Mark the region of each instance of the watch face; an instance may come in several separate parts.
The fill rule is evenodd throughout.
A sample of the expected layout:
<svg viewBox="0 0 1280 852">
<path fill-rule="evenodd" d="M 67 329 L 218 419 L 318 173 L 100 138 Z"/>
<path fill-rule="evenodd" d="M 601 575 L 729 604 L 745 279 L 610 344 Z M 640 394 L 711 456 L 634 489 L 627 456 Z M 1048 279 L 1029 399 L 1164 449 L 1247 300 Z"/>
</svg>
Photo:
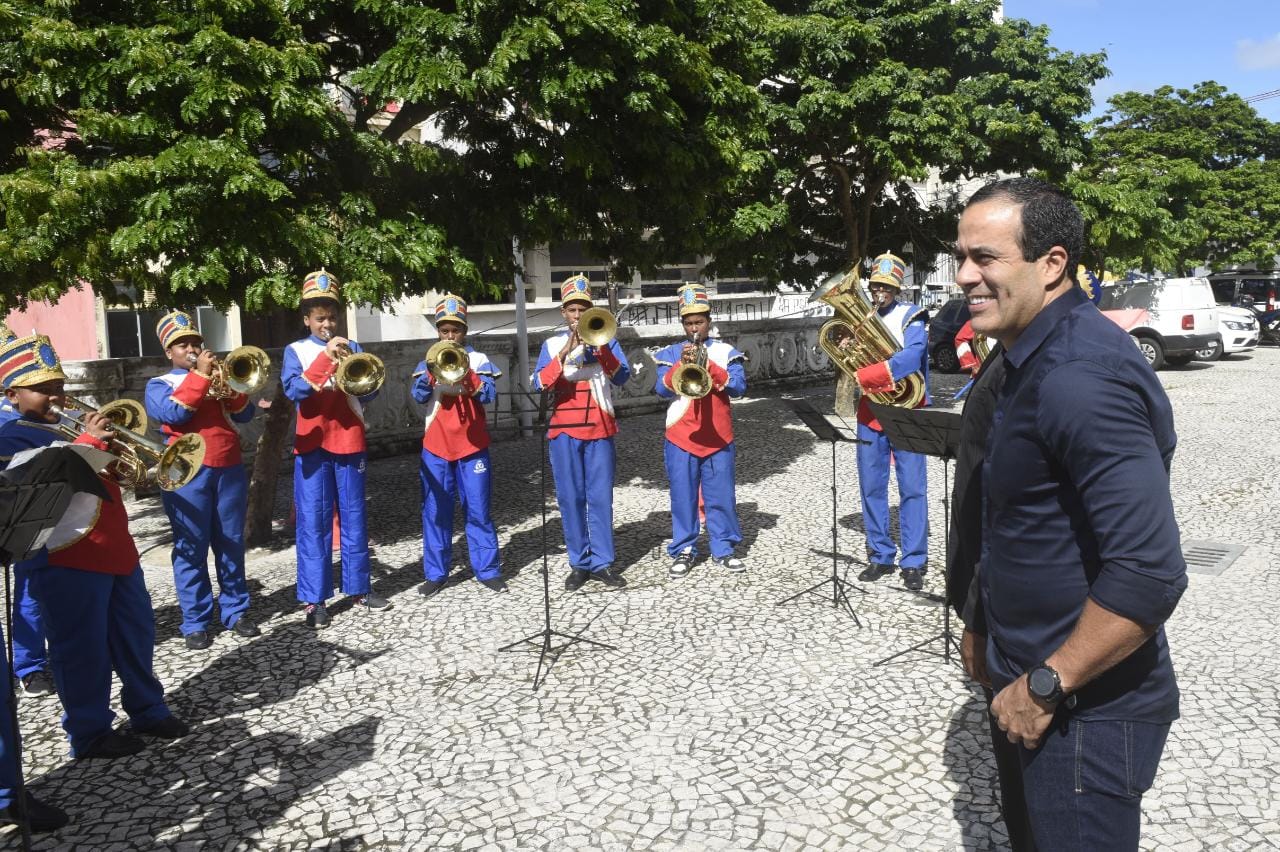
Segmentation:
<svg viewBox="0 0 1280 852">
<path fill-rule="evenodd" d="M 1029 675 L 1029 687 L 1031 692 L 1038 697 L 1047 698 L 1055 692 L 1057 685 L 1053 674 L 1046 668 L 1041 667 L 1032 670 Z"/>
</svg>

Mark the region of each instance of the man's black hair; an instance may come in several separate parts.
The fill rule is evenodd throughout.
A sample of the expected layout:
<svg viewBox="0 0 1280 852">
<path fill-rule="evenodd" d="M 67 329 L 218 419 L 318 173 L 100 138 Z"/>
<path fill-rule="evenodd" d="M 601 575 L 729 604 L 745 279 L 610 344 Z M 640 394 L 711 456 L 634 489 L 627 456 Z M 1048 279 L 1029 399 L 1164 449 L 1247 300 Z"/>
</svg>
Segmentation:
<svg viewBox="0 0 1280 852">
<path fill-rule="evenodd" d="M 1034 178 L 1018 177 L 994 181 L 979 189 L 970 199 L 967 206 L 1002 198 L 1021 206 L 1021 229 L 1017 239 L 1024 261 L 1033 262 L 1055 246 L 1062 246 L 1067 252 L 1066 274 L 1069 280 L 1076 283 L 1076 272 L 1081 260 L 1084 235 L 1083 217 L 1074 202 L 1058 188 Z"/>
<path fill-rule="evenodd" d="M 340 303 L 330 298 L 309 298 L 300 301 L 300 312 L 303 317 L 308 317 L 313 309 L 320 307 L 331 307 L 336 311 L 340 311 Z"/>
</svg>

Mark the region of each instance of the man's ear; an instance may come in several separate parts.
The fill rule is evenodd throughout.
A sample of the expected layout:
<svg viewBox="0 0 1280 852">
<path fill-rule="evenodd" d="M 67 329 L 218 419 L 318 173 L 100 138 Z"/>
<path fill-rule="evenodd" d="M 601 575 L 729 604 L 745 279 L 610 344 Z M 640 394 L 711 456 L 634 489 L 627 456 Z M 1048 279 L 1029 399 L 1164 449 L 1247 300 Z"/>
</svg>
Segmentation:
<svg viewBox="0 0 1280 852">
<path fill-rule="evenodd" d="M 12 403 L 16 402 L 18 396 L 18 392 L 16 388 L 6 388 L 4 392 L 8 402 Z"/>
<path fill-rule="evenodd" d="M 1046 284 L 1051 284 L 1070 277 L 1067 270 L 1068 256 L 1066 248 L 1056 245 L 1049 249 L 1040 261 Z"/>
</svg>

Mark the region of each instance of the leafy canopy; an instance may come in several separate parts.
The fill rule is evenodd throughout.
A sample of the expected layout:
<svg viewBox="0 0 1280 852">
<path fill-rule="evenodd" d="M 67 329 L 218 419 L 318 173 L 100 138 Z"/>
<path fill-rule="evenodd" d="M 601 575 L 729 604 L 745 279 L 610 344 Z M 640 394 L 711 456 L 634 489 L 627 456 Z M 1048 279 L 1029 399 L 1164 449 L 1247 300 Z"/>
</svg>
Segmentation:
<svg viewBox="0 0 1280 852">
<path fill-rule="evenodd" d="M 1041 170 L 1059 176 L 1083 155 L 1084 139 L 1079 119 L 1091 106 L 1090 88 L 1105 72 L 1100 54 L 1079 55 L 1058 51 L 1048 44 L 1048 30 L 1020 20 L 995 20 L 998 4 L 989 0 L 793 0 L 775 3 L 778 14 L 761 36 L 770 51 L 770 68 L 761 90 L 767 102 L 768 147 L 759 153 L 762 162 L 723 236 L 726 244 L 719 256 L 719 267 L 745 266 L 771 279 L 810 280 L 815 274 L 846 267 L 882 250 L 902 251 L 906 242 L 914 245 L 917 265 L 928 265 L 954 227 L 954 199 L 941 194 L 923 198 L 916 187 L 927 178 L 935 185 L 996 173 Z"/>
<path fill-rule="evenodd" d="M 50 299 L 83 281 L 108 298 L 130 300 L 149 290 L 162 304 L 239 303 L 252 310 L 294 303 L 299 275 L 322 264 L 336 272 L 353 300 L 380 305 L 401 294 L 448 288 L 467 294 L 496 291 L 512 269 L 512 238 L 534 243 L 571 234 L 623 265 L 652 265 L 660 256 L 703 247 L 700 223 L 735 183 L 758 140 L 760 98 L 740 73 L 755 62 L 754 34 L 765 9 L 750 0 L 638 3 L 615 0 L 431 3 L 402 0 L 0 0 L 0 266 L 0 300 L 9 307 L 29 299 Z M 401 142 L 404 133 L 424 121 L 431 128 L 423 144 Z"/>
<path fill-rule="evenodd" d="M 1191 89 L 1158 88 L 1154 93 L 1127 92 L 1114 96 L 1093 129 L 1091 154 L 1069 178 L 1069 188 L 1085 214 L 1089 228 L 1090 264 L 1097 269 L 1190 272 L 1194 267 L 1251 264 L 1270 269 L 1280 251 L 1280 124 L 1267 121 L 1242 99 L 1214 82 L 1203 82 Z"/>
</svg>

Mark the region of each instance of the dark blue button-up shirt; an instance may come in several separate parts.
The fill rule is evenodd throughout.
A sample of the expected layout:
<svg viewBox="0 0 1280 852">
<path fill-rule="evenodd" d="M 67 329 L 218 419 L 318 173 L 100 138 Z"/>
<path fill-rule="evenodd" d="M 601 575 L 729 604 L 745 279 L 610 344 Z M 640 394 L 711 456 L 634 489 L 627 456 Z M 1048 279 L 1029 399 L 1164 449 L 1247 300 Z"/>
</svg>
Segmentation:
<svg viewBox="0 0 1280 852">
<path fill-rule="evenodd" d="M 1171 407 L 1163 388 L 1127 333 L 1105 317 L 1075 288 L 1044 307 L 1006 355 L 1006 378 L 999 396 L 984 460 L 985 507 L 981 586 L 989 634 L 988 667 L 997 691 L 1052 654 L 1069 637 L 1089 597 L 1107 610 L 1146 625 L 1161 625 L 1172 612 L 1187 582 L 1167 478 L 1176 442 Z M 1178 716 L 1178 692 L 1164 632 L 1162 627 L 1141 648 L 1080 691 L 1077 712 L 1082 718 L 1167 722 Z"/>
</svg>

